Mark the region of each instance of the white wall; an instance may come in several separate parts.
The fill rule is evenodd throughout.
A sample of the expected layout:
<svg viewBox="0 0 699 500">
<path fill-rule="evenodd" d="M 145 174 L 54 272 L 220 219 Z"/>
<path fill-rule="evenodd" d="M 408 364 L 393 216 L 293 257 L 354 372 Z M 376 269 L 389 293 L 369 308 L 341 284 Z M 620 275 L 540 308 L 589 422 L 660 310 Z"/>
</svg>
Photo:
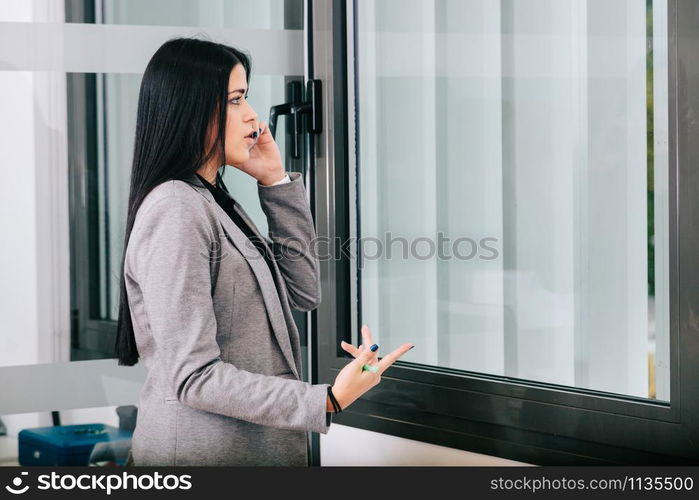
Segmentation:
<svg viewBox="0 0 699 500">
<path fill-rule="evenodd" d="M 417 441 L 350 427 L 333 423 L 327 435 L 321 435 L 320 444 L 321 466 L 443 466 L 447 465 L 462 466 L 520 466 L 529 464 Z"/>
</svg>

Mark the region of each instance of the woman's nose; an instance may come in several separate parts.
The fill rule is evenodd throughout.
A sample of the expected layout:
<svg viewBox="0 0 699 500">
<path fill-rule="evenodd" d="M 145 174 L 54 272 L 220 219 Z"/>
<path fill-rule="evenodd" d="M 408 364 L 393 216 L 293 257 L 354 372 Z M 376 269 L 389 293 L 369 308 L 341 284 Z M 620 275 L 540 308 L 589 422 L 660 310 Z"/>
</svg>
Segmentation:
<svg viewBox="0 0 699 500">
<path fill-rule="evenodd" d="M 248 113 L 246 117 L 246 121 L 252 121 L 256 122 L 258 121 L 258 117 L 256 112 L 255 111 L 252 107 L 253 106 L 249 106 L 249 108 Z"/>
</svg>

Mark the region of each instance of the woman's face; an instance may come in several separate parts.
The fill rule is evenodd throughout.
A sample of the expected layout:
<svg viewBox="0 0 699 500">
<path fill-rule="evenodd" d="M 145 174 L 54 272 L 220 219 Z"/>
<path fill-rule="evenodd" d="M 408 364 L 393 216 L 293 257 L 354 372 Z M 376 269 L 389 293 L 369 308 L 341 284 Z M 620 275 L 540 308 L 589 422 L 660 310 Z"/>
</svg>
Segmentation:
<svg viewBox="0 0 699 500">
<path fill-rule="evenodd" d="M 259 126 L 257 114 L 246 100 L 247 92 L 246 72 L 242 64 L 237 64 L 230 73 L 228 89 L 227 112 L 227 121 L 225 131 L 225 165 L 238 165 L 248 160 L 250 155 L 249 151 L 256 141 L 247 137 L 252 132 L 258 130 Z"/>
</svg>

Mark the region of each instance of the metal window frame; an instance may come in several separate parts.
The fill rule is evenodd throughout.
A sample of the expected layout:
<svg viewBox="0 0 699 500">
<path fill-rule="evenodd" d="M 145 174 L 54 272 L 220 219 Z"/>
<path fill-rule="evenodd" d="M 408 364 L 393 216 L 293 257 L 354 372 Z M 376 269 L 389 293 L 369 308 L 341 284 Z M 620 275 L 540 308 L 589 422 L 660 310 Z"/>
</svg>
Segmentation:
<svg viewBox="0 0 699 500">
<path fill-rule="evenodd" d="M 699 162 L 699 141 L 690 141 L 691 133 L 699 131 L 694 115 L 699 103 L 699 7 L 692 2 L 668 0 L 669 125 L 670 329 L 671 402 L 667 403 L 594 391 L 399 361 L 382 377 L 382 382 L 341 413 L 334 415 L 333 422 L 392 435 L 540 465 L 685 464 L 699 462 L 699 364 L 699 319 L 691 304 L 699 304 L 699 264 L 695 264 L 699 222 L 699 175 L 693 167 Z M 324 131 L 317 148 L 314 199 L 318 237 L 343 240 L 352 236 L 359 214 L 352 215 L 356 184 L 356 148 L 349 149 L 356 117 L 352 64 L 354 48 L 354 0 L 317 0 L 313 1 L 314 73 L 324 84 Z M 322 304 L 316 311 L 313 335 L 320 383 L 331 383 L 348 361 L 338 342 L 351 342 L 357 323 L 356 268 L 350 257 L 336 249 L 337 260 L 321 261 Z"/>
<path fill-rule="evenodd" d="M 70 361 L 112 358 L 117 322 L 96 319 L 99 315 L 99 295 L 100 275 L 98 211 L 97 187 L 98 177 L 97 170 L 102 164 L 99 158 L 98 133 L 98 79 L 104 76 L 93 73 L 67 73 L 67 105 L 71 119 L 68 124 L 70 224 L 71 336 Z M 94 0 L 65 0 L 66 22 L 83 23 L 94 23 L 97 15 Z"/>
</svg>

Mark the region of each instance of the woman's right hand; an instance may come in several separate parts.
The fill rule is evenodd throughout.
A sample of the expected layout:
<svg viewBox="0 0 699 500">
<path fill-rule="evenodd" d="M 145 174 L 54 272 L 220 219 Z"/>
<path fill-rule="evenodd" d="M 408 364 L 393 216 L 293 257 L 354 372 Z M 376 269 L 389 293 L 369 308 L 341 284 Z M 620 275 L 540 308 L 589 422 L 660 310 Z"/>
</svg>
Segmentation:
<svg viewBox="0 0 699 500">
<path fill-rule="evenodd" d="M 353 351 L 357 353 L 355 359 L 346 365 L 338 374 L 332 386 L 332 392 L 343 410 L 362 395 L 380 382 L 382 373 L 391 366 L 396 360 L 413 347 L 409 342 L 405 344 L 378 360 L 377 352 L 371 352 L 370 347 L 373 343 L 372 335 L 368 327 L 364 325 L 361 330 L 364 344 L 358 349 L 352 346 Z M 364 364 L 379 367 L 376 372 L 361 369 Z"/>
</svg>

